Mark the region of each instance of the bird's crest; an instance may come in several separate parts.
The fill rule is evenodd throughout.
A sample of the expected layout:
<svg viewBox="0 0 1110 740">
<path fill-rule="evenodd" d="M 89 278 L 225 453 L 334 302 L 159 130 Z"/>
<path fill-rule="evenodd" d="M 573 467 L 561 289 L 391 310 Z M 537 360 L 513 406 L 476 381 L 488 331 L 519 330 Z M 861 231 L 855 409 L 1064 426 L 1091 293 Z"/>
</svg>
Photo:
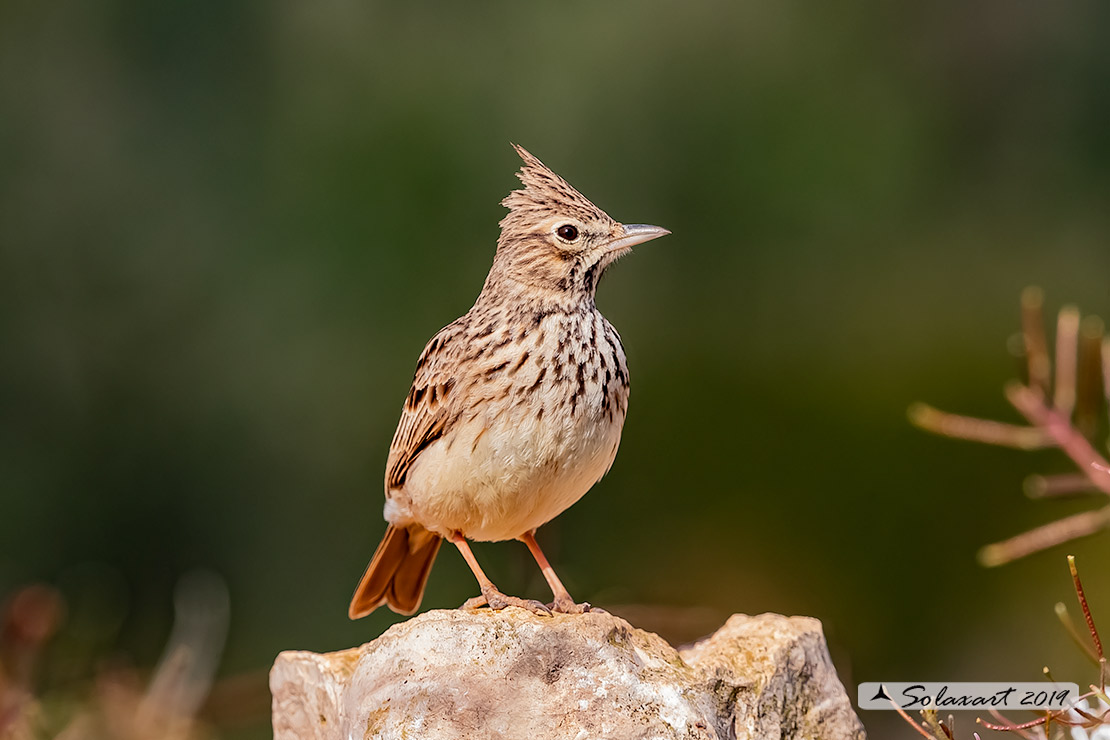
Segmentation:
<svg viewBox="0 0 1110 740">
<path fill-rule="evenodd" d="M 555 215 L 562 215 L 578 219 L 584 222 L 600 219 L 611 220 L 606 214 L 567 182 L 521 146 L 514 144 L 514 148 L 523 161 L 523 165 L 517 175 L 525 187 L 511 192 L 502 202 L 510 211 L 500 223 L 503 233 L 530 229 L 537 221 Z"/>
</svg>

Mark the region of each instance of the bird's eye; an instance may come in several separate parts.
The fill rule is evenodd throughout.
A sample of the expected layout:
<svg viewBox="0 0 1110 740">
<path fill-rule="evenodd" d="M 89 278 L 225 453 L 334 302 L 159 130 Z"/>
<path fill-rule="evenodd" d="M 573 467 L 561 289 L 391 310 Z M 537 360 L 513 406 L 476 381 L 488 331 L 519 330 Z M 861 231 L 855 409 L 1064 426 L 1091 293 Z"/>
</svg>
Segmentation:
<svg viewBox="0 0 1110 740">
<path fill-rule="evenodd" d="M 556 231 L 557 235 L 562 239 L 569 242 L 572 242 L 578 238 L 579 233 L 577 228 L 574 225 L 566 224 L 559 227 Z"/>
</svg>

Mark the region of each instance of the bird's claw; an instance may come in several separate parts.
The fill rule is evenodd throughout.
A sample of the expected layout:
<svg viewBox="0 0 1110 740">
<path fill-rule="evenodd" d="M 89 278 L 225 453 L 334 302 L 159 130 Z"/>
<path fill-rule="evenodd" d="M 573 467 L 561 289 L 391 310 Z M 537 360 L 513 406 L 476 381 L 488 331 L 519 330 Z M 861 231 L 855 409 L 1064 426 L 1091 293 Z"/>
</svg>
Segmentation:
<svg viewBox="0 0 1110 740">
<path fill-rule="evenodd" d="M 551 616 L 553 610 L 539 601 L 509 596 L 495 590 L 489 590 L 481 595 L 467 600 L 459 609 L 472 610 L 487 605 L 492 611 L 499 611 L 510 606 L 520 608 L 542 616 Z"/>
<path fill-rule="evenodd" d="M 459 608 L 461 610 L 474 610 L 487 605 L 486 597 L 482 596 L 476 596 L 465 601 Z"/>
<path fill-rule="evenodd" d="M 568 596 L 562 598 L 556 597 L 552 603 L 546 606 L 554 613 L 579 614 L 591 611 L 592 607 L 588 602 L 576 603 Z"/>
</svg>

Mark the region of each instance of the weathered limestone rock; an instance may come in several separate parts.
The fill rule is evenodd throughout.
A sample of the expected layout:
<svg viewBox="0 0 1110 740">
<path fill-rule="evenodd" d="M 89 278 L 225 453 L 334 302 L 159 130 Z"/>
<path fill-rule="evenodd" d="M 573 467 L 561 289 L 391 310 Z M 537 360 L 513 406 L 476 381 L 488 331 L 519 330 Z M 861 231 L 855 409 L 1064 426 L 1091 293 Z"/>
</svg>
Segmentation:
<svg viewBox="0 0 1110 740">
<path fill-rule="evenodd" d="M 680 652 L 652 633 L 637 630 L 618 617 L 600 612 L 542 617 L 512 607 L 498 613 L 486 611 L 432 611 L 391 627 L 380 638 L 359 648 L 328 654 L 287 652 L 280 654 L 270 674 L 275 740 L 406 738 L 429 740 L 465 738 L 598 739 L 623 740 L 665 738 L 763 740 L 864 740 L 864 731 L 832 666 L 818 620 L 800 617 L 734 615 L 716 634 Z"/>
</svg>

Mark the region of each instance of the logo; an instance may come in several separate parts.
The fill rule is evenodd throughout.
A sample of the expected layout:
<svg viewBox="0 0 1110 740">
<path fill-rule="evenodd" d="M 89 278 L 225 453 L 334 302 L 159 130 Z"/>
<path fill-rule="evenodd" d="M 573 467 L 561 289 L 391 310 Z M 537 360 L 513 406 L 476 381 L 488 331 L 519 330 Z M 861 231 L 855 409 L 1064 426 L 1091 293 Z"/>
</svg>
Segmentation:
<svg viewBox="0 0 1110 740">
<path fill-rule="evenodd" d="M 895 706 L 908 711 L 931 709 L 948 711 L 967 710 L 1054 710 L 1070 708 L 1081 697 L 1076 683 L 1039 682 L 1008 683 L 990 682 L 867 682 L 859 685 L 857 697 L 859 709 L 882 710 L 893 710 Z"/>
</svg>

